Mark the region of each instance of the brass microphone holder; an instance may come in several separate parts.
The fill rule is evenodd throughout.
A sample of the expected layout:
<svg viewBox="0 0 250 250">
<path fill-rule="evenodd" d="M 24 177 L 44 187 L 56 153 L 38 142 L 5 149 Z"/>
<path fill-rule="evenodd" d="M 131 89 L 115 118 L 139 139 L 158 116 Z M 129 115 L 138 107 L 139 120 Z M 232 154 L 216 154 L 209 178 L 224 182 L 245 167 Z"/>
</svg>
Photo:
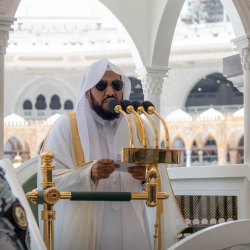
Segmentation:
<svg viewBox="0 0 250 250">
<path fill-rule="evenodd" d="M 169 141 L 169 135 L 167 125 L 165 121 L 160 114 L 155 111 L 154 106 L 149 106 L 146 113 L 143 106 L 139 106 L 136 111 L 139 115 L 144 114 L 150 121 L 153 127 L 155 136 L 154 148 L 147 148 L 142 145 L 142 148 L 137 148 L 130 146 L 130 148 L 122 148 L 121 157 L 121 162 L 134 163 L 141 164 L 146 166 L 146 193 L 148 197 L 145 204 L 149 207 L 157 207 L 157 213 L 155 226 L 154 243 L 154 249 L 156 249 L 156 240 L 158 237 L 158 244 L 157 249 L 161 250 L 161 242 L 162 238 L 161 231 L 161 215 L 163 211 L 163 205 L 162 200 L 158 201 L 158 196 L 161 190 L 161 182 L 158 169 L 158 165 L 162 163 L 165 164 L 180 164 L 181 152 L 180 150 L 170 150 Z M 161 121 L 164 127 L 165 131 L 165 149 L 159 149 L 158 138 L 158 134 L 156 126 L 150 115 L 155 114 Z M 134 109 L 132 105 L 127 105 L 129 106 L 125 107 L 127 113 L 134 113 Z M 116 105 L 114 111 L 118 113 L 121 109 L 121 105 Z M 128 122 L 130 127 L 132 127 L 131 122 Z M 145 126 L 143 130 L 143 133 L 145 133 Z M 169 194 L 163 193 L 167 196 Z"/>
<path fill-rule="evenodd" d="M 121 155 L 121 162 L 136 163 L 146 165 L 146 191 L 148 194 L 148 198 L 145 204 L 150 207 L 154 207 L 157 206 L 158 182 L 158 164 L 164 163 L 165 164 L 180 164 L 180 160 L 181 152 L 178 150 L 159 149 L 141 148 L 122 148 Z"/>
<path fill-rule="evenodd" d="M 121 162 L 134 163 L 146 165 L 146 192 L 148 196 L 146 203 L 147 206 L 152 207 L 158 206 L 157 205 L 158 185 L 159 181 L 158 164 L 164 163 L 165 164 L 179 164 L 181 154 L 180 150 L 169 150 L 169 136 L 167 126 L 164 120 L 155 110 L 153 106 L 146 111 L 150 114 L 155 114 L 162 121 L 166 134 L 166 149 L 159 149 L 157 141 L 155 144 L 155 148 L 146 148 L 145 141 L 145 126 L 138 114 L 146 113 L 142 107 L 139 111 L 135 112 L 133 106 L 129 105 L 125 107 L 123 111 L 121 104 L 117 104 L 114 108 L 114 112 L 124 114 L 127 120 L 129 126 L 129 130 L 132 131 L 132 128 L 131 122 L 128 118 L 126 113 L 131 113 L 136 114 L 139 119 L 141 124 L 143 124 L 142 128 L 143 132 L 143 141 L 142 148 L 135 148 L 134 144 L 130 144 L 130 148 L 122 148 L 121 155 Z M 158 140 L 158 135 L 155 127 L 153 123 L 148 115 L 146 115 L 150 120 L 152 124 L 155 131 L 155 136 Z M 130 139 L 134 142 L 133 136 L 132 132 L 130 134 Z"/>
</svg>

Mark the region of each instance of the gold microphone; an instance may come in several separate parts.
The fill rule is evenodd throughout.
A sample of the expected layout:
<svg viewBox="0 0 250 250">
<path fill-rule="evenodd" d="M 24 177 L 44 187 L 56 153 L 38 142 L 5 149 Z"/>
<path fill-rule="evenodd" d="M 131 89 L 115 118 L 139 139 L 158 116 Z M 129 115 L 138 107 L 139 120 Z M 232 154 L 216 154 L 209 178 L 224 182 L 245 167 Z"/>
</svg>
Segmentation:
<svg viewBox="0 0 250 250">
<path fill-rule="evenodd" d="M 154 114 L 160 119 L 163 125 L 165 132 L 165 148 L 168 149 L 170 148 L 169 139 L 169 135 L 167 125 L 165 121 L 160 114 L 156 111 L 155 112 L 155 108 L 154 106 L 151 102 L 147 101 L 144 101 L 142 104 L 145 110 L 149 115 Z"/>
<path fill-rule="evenodd" d="M 115 100 L 111 100 L 108 104 L 109 111 L 113 113 L 122 113 L 125 117 L 127 121 L 129 127 L 130 141 L 130 148 L 134 148 L 134 142 L 132 128 L 131 122 L 126 112 L 124 111 L 123 110 L 121 105 L 119 101 Z"/>
<path fill-rule="evenodd" d="M 156 126 L 154 121 L 144 109 L 141 103 L 142 102 L 137 101 L 133 101 L 132 103 L 135 110 L 139 115 L 143 114 L 148 118 L 151 123 L 154 130 L 155 140 L 154 144 L 154 148 L 157 149 L 159 148 L 158 135 L 157 127 Z"/>
<path fill-rule="evenodd" d="M 143 139 L 142 142 L 142 148 L 147 148 L 147 138 L 145 125 L 140 116 L 134 109 L 134 108 L 131 102 L 127 100 L 123 100 L 121 103 L 121 105 L 124 111 L 129 114 L 131 113 L 135 115 L 138 119 L 142 128 Z"/>
</svg>

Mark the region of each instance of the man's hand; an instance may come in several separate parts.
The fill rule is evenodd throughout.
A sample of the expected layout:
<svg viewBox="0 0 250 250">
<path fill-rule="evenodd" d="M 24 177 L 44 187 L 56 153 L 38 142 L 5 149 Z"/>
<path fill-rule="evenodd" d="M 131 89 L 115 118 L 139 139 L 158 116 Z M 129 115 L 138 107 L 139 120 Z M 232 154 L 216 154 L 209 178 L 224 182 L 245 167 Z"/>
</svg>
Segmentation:
<svg viewBox="0 0 250 250">
<path fill-rule="evenodd" d="M 136 166 L 132 167 L 128 167 L 128 172 L 132 175 L 134 179 L 138 180 L 143 181 L 146 179 L 146 167 L 145 165 L 137 164 Z"/>
<path fill-rule="evenodd" d="M 117 164 L 113 164 L 114 161 L 110 159 L 100 159 L 93 165 L 91 173 L 91 177 L 93 181 L 99 180 L 102 179 L 106 179 L 113 173 L 115 169 L 120 167 L 121 166 Z"/>
</svg>

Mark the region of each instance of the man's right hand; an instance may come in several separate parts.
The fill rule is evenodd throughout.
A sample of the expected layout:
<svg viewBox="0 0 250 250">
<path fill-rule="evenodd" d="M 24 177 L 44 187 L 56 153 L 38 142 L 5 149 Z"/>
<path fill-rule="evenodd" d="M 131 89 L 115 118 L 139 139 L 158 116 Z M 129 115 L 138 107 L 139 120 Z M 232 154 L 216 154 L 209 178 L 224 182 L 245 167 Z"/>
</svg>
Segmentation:
<svg viewBox="0 0 250 250">
<path fill-rule="evenodd" d="M 110 159 L 100 159 L 93 165 L 91 173 L 91 177 L 93 181 L 99 180 L 102 179 L 106 179 L 113 173 L 115 169 L 120 167 L 120 165 L 116 164 L 114 164 L 114 161 Z"/>
</svg>

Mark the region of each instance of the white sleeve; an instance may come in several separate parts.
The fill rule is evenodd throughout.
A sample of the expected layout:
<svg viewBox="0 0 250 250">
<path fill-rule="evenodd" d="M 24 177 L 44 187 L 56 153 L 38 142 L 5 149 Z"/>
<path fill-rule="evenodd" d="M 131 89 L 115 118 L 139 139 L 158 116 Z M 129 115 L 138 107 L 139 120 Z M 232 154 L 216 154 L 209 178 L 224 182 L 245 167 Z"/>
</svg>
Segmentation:
<svg viewBox="0 0 250 250">
<path fill-rule="evenodd" d="M 76 167 L 76 163 L 75 156 L 72 143 L 72 136 L 71 125 L 70 120 L 67 114 L 63 114 L 55 123 L 48 134 L 46 140 L 44 150 L 49 150 L 54 153 L 54 158 L 52 163 L 56 169 L 53 171 L 53 175 L 61 174 L 63 172 L 67 171 Z M 90 191 L 92 188 L 91 173 L 91 169 L 94 162 L 92 162 L 78 169 L 65 174 L 54 177 L 53 180 L 55 183 L 55 187 L 62 191 L 75 191 L 79 190 L 84 191 Z M 39 188 L 42 181 L 42 172 L 40 168 L 41 161 L 39 161 L 38 166 L 38 184 Z"/>
</svg>

